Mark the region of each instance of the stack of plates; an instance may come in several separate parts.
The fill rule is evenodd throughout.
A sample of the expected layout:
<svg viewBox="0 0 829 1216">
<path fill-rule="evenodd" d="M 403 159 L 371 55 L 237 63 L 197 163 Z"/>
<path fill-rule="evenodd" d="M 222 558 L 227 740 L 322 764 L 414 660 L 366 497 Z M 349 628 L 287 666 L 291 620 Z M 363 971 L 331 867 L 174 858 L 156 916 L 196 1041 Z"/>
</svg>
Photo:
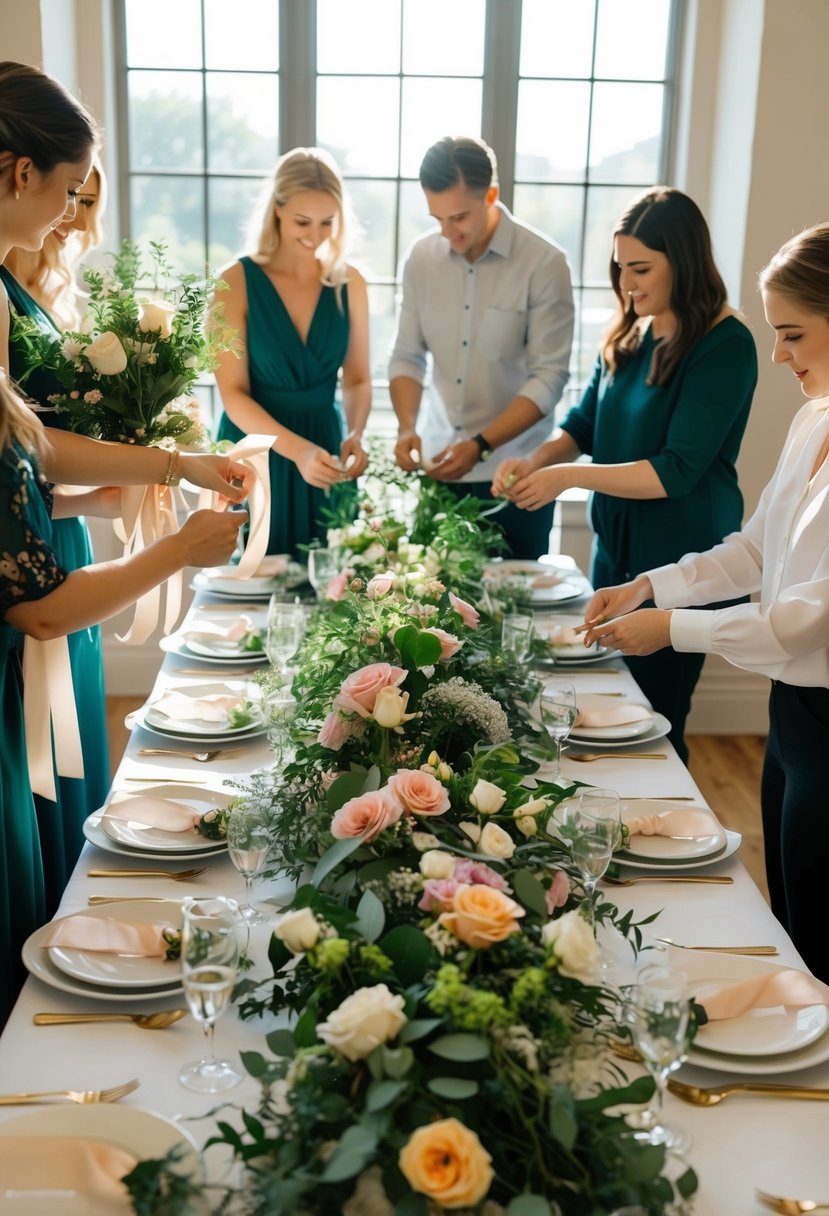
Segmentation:
<svg viewBox="0 0 829 1216">
<path fill-rule="evenodd" d="M 223 599 L 267 600 L 276 591 L 289 590 L 303 586 L 307 581 L 307 573 L 304 565 L 288 560 L 285 574 L 240 578 L 234 577 L 235 566 L 229 565 L 206 569 L 199 572 L 194 576 L 191 586 L 194 590 L 204 591 Z"/>
<path fill-rule="evenodd" d="M 174 718 L 160 711 L 153 701 L 127 716 L 126 725 L 131 730 L 136 724 L 154 734 L 190 743 L 215 744 L 254 738 L 264 733 L 266 729 L 265 717 L 260 707 L 253 707 L 251 721 L 242 726 L 232 727 L 198 717 Z M 188 685 L 175 689 L 195 701 L 216 694 L 252 700 L 261 699 L 261 692 L 257 685 L 242 681 L 229 681 L 222 683 Z"/>
<path fill-rule="evenodd" d="M 538 618 L 535 623 L 536 636 L 547 642 L 548 658 L 540 660 L 541 665 L 559 667 L 569 666 L 578 667 L 599 661 L 606 661 L 617 656 L 620 651 L 595 644 L 586 648 L 580 639 L 574 642 L 561 640 L 562 631 L 571 630 L 583 623 L 582 617 L 559 615 L 554 617 Z"/>
<path fill-rule="evenodd" d="M 268 662 L 263 645 L 253 649 L 244 649 L 241 641 L 231 641 L 219 638 L 213 638 L 206 634 L 197 639 L 194 635 L 198 633 L 200 625 L 206 624 L 232 627 L 238 619 L 229 612 L 211 614 L 209 608 L 200 611 L 189 619 L 186 628 L 161 639 L 160 649 L 191 661 L 206 661 L 214 665 L 227 665 L 231 671 L 234 666 L 243 665 L 247 667 Z M 250 619 L 253 626 L 264 640 L 266 627 L 265 612 L 260 608 L 245 613 Z"/>
<path fill-rule="evenodd" d="M 565 571 L 549 563 L 529 560 L 508 559 L 491 563 L 485 568 L 485 579 L 509 584 L 515 587 L 522 602 L 533 609 L 543 609 L 583 597 L 586 593 L 585 581 L 570 570 Z"/>
<path fill-rule="evenodd" d="M 592 748 L 625 748 L 658 740 L 669 733 L 672 725 L 664 716 L 648 709 L 648 717 L 639 721 L 619 725 L 602 727 L 578 725 L 574 726 L 569 737 L 570 742 Z M 577 698 L 578 710 L 610 709 L 627 704 L 620 698 L 597 694 L 586 694 L 578 693 Z"/>
<path fill-rule="evenodd" d="M 225 840 L 211 840 L 195 832 L 171 832 L 143 824 L 138 820 L 121 819 L 107 813 L 106 806 L 88 817 L 83 826 L 84 835 L 88 841 L 103 851 L 135 859 L 158 861 L 163 860 L 200 860 L 212 857 L 226 849 Z M 213 809 L 226 807 L 233 798 L 230 794 L 211 791 L 196 786 L 161 784 L 140 790 L 134 797 L 164 798 L 183 803 L 199 815 Z"/>
<path fill-rule="evenodd" d="M 45 947 L 54 923 L 50 922 L 35 931 L 23 945 L 22 960 L 29 973 L 55 989 L 104 1001 L 150 1001 L 182 992 L 180 963 L 165 959 L 70 948 L 61 946 Z M 152 902 L 136 900 L 93 906 L 85 909 L 82 915 L 102 919 L 116 919 L 120 921 L 167 924 L 180 930 L 182 918 L 180 902 L 163 900 Z"/>
<path fill-rule="evenodd" d="M 626 822 L 639 817 L 691 811 L 696 816 L 702 815 L 710 819 L 710 830 L 707 834 L 689 837 L 637 834 L 631 837 L 629 847 L 614 854 L 614 861 L 621 865 L 649 870 L 669 871 L 694 869 L 714 864 L 733 855 L 741 844 L 741 835 L 723 828 L 709 808 L 690 806 L 684 803 L 655 799 L 640 799 L 628 801 L 622 798 L 622 819 Z"/>
</svg>

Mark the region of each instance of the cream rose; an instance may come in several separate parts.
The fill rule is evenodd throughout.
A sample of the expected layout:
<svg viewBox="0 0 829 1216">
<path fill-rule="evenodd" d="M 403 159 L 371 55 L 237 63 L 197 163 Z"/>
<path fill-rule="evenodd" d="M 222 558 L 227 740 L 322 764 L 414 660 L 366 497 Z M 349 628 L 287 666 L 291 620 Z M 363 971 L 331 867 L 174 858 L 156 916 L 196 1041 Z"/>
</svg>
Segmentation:
<svg viewBox="0 0 829 1216">
<path fill-rule="evenodd" d="M 432 833 L 413 831 L 411 837 L 414 848 L 421 852 L 439 848 L 440 842 L 438 838 Z"/>
<path fill-rule="evenodd" d="M 467 836 L 471 840 L 473 844 L 477 845 L 481 836 L 481 829 L 479 825 L 475 823 L 467 821 L 461 821 L 458 826 Z"/>
<path fill-rule="evenodd" d="M 399 820 L 403 813 L 403 809 L 386 788 L 357 796 L 349 800 L 335 812 L 331 822 L 330 829 L 333 836 L 339 839 L 365 835 L 367 840 L 371 840 L 389 826 Z"/>
<path fill-rule="evenodd" d="M 521 929 L 517 918 L 525 916 L 525 910 L 507 895 L 487 885 L 474 884 L 460 886 L 454 894 L 450 911 L 442 913 L 439 919 L 440 924 L 459 939 L 475 949 L 486 949 Z"/>
<path fill-rule="evenodd" d="M 85 349 L 84 353 L 87 360 L 94 369 L 103 375 L 116 375 L 121 373 L 127 368 L 127 356 L 123 346 L 117 336 L 109 330 L 98 335 Z"/>
<path fill-rule="evenodd" d="M 303 953 L 313 948 L 319 939 L 321 932 L 320 925 L 310 908 L 305 907 L 285 913 L 276 923 L 273 931 L 276 937 L 294 954 Z"/>
<path fill-rule="evenodd" d="M 401 692 L 399 688 L 390 686 L 380 690 L 376 698 L 372 715 L 377 724 L 386 729 L 395 729 L 417 715 L 406 713 L 409 696 L 408 692 Z"/>
<path fill-rule="evenodd" d="M 366 1057 L 379 1045 L 395 1038 L 407 1021 L 404 1011 L 404 1001 L 403 996 L 392 994 L 386 984 L 379 984 L 372 987 L 359 989 L 341 1003 L 317 1029 L 318 1037 L 352 1062 Z"/>
<path fill-rule="evenodd" d="M 399 1154 L 398 1165 L 412 1189 L 425 1195 L 442 1209 L 474 1207 L 486 1196 L 494 1176 L 490 1155 L 484 1148 L 476 1134 L 455 1118 L 447 1118 L 417 1128 Z"/>
<path fill-rule="evenodd" d="M 538 827 L 535 818 L 531 815 L 524 815 L 516 817 L 516 826 L 521 833 L 526 837 L 531 837 L 537 835 L 538 831 Z"/>
<path fill-rule="evenodd" d="M 513 813 L 516 819 L 528 816 L 536 816 L 548 807 L 548 799 L 543 797 L 529 800 L 521 806 L 515 809 Z"/>
<path fill-rule="evenodd" d="M 484 827 L 477 843 L 479 851 L 487 856 L 499 859 L 509 859 L 514 853 L 515 845 L 508 833 L 497 824 L 489 822 Z"/>
<path fill-rule="evenodd" d="M 430 773 L 419 770 L 405 770 L 400 770 L 388 779 L 388 787 L 407 812 L 424 816 L 435 816 L 442 815 L 450 809 L 450 799 L 444 786 Z"/>
<path fill-rule="evenodd" d="M 138 327 L 141 332 L 147 333 L 160 331 L 159 337 L 163 340 L 169 339 L 172 334 L 173 321 L 177 312 L 176 306 L 164 301 L 145 301 L 140 306 L 138 320 Z"/>
<path fill-rule="evenodd" d="M 335 706 L 343 709 L 348 712 L 356 712 L 365 718 L 372 714 L 378 694 L 383 688 L 399 686 L 407 676 L 407 670 L 382 662 L 367 665 L 357 670 L 345 680 L 335 702 Z"/>
<path fill-rule="evenodd" d="M 451 879 L 455 866 L 455 858 L 450 854 L 438 849 L 430 849 L 422 854 L 419 860 L 419 870 L 425 879 L 442 880 Z"/>
<path fill-rule="evenodd" d="M 495 784 L 479 778 L 469 797 L 469 802 L 480 814 L 489 815 L 496 814 L 502 807 L 506 798 L 505 792 Z"/>
<path fill-rule="evenodd" d="M 542 930 L 542 940 L 555 956 L 558 962 L 558 968 L 562 975 L 588 983 L 594 978 L 599 958 L 599 950 L 592 929 L 576 909 L 546 923 Z"/>
</svg>

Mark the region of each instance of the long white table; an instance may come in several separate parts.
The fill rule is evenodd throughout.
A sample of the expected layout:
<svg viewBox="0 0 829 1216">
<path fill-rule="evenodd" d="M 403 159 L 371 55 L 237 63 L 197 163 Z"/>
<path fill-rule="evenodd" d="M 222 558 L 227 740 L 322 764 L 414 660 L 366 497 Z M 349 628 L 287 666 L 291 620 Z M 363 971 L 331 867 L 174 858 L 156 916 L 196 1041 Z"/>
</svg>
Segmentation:
<svg viewBox="0 0 829 1216">
<path fill-rule="evenodd" d="M 202 1055 L 203 1033 L 190 1016 L 163 1031 L 146 1031 L 124 1023 L 36 1028 L 31 1019 L 35 1011 L 150 1011 L 184 1006 L 182 997 L 137 1004 L 94 1004 L 29 978 L 0 1041 L 0 1092 L 106 1087 L 136 1076 L 142 1085 L 124 1102 L 177 1119 L 203 1116 L 218 1099 L 191 1094 L 176 1079 L 180 1064 Z M 697 1109 L 668 1096 L 666 1115 L 689 1132 L 694 1142 L 688 1158 L 698 1172 L 701 1184 L 695 1207 L 696 1216 L 752 1216 L 765 1211 L 753 1196 L 755 1186 L 777 1194 L 829 1200 L 829 1170 L 825 1150 L 829 1139 L 829 1103 L 788 1101 L 739 1095 L 709 1109 Z M 662 908 L 654 933 L 687 944 L 776 944 L 780 963 L 804 965 L 736 855 L 699 873 L 733 875 L 733 886 L 650 884 L 605 889 L 623 911 L 632 908 L 637 918 Z M 89 895 L 155 895 L 177 900 L 188 894 L 242 896 L 243 881 L 226 856 L 212 863 L 208 873 L 186 885 L 166 879 L 90 879 L 89 868 L 130 868 L 130 860 L 86 845 L 57 913 L 60 917 L 86 908 Z M 226 788 L 224 782 L 270 764 L 271 757 L 264 741 L 253 740 L 242 753 L 201 764 L 169 757 L 140 757 L 139 747 L 167 746 L 164 741 L 138 728 L 114 779 L 114 789 L 141 789 L 134 776 L 153 782 L 178 777 L 200 782 L 206 790 Z M 641 750 L 666 752 L 662 761 L 609 760 L 580 765 L 564 757 L 563 772 L 573 778 L 616 789 L 623 796 L 693 795 L 704 804 L 690 775 L 665 739 L 641 746 Z M 263 1047 L 263 1035 L 272 1022 L 242 1023 L 232 1010 L 216 1024 L 216 1048 L 221 1056 Z M 617 674 L 584 669 L 571 674 L 578 691 L 637 693 L 636 685 L 623 665 Z M 159 674 L 157 687 L 184 687 L 212 677 L 176 676 L 178 669 L 195 665 L 168 654 Z M 829 1087 L 829 1062 L 814 1068 L 767 1078 L 772 1081 Z M 684 1066 L 679 1078 L 708 1085 L 750 1078 Z M 270 925 L 254 930 L 250 950 L 260 962 L 255 974 L 267 975 L 266 949 Z M 226 1097 L 254 1110 L 259 1086 L 249 1079 Z M 256 889 L 256 898 L 288 899 L 290 886 L 278 881 Z M 213 1120 L 186 1124 L 192 1134 L 205 1140 L 215 1124 Z M 0 1121 L 16 1117 L 24 1108 L 0 1108 Z M 149 862 L 135 861 L 131 868 L 145 868 Z"/>
</svg>

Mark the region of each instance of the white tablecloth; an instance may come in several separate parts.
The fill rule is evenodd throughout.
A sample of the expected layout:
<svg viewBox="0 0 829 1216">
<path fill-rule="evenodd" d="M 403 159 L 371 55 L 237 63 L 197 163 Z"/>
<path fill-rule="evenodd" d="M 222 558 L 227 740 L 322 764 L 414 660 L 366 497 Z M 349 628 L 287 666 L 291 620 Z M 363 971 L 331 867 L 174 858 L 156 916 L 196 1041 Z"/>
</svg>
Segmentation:
<svg viewBox="0 0 829 1216">
<path fill-rule="evenodd" d="M 189 1016 L 166 1030 L 152 1032 L 122 1023 L 35 1028 L 31 1016 L 38 1011 L 148 1011 L 184 1006 L 181 996 L 147 1003 L 99 1004 L 58 991 L 30 977 L 0 1041 L 0 1091 L 106 1087 L 137 1076 L 142 1085 L 124 1102 L 171 1117 L 187 1119 L 204 1115 L 219 1100 L 186 1092 L 177 1081 L 179 1066 L 202 1055 L 203 1031 Z M 694 1143 L 688 1157 L 701 1177 L 696 1216 L 750 1216 L 763 1211 L 754 1196 L 755 1186 L 779 1194 L 829 1200 L 829 1104 L 738 1096 L 710 1109 L 696 1109 L 669 1096 L 666 1115 L 689 1132 Z M 700 873 L 732 874 L 734 886 L 644 884 L 628 888 L 605 888 L 622 910 L 632 908 L 638 917 L 662 908 L 655 933 L 685 944 L 773 944 L 779 948 L 779 962 L 804 966 L 736 855 Z M 89 879 L 89 868 L 130 868 L 130 859 L 100 851 L 87 844 L 64 896 L 58 916 L 83 910 L 90 894 L 157 895 L 179 900 L 186 894 L 242 896 L 244 883 L 227 858 L 213 862 L 205 875 L 185 885 L 166 879 Z M 242 753 L 201 764 L 172 757 L 138 757 L 138 748 L 164 746 L 166 741 L 137 728 L 113 783 L 116 789 L 142 790 L 130 776 L 162 781 L 175 776 L 204 783 L 205 789 L 223 789 L 225 781 L 267 765 L 271 758 L 264 741 L 253 740 Z M 640 746 L 642 751 L 665 751 L 665 761 L 609 760 L 580 765 L 564 757 L 563 773 L 574 778 L 615 789 L 624 796 L 696 795 L 703 802 L 690 775 L 665 739 Z M 232 1010 L 216 1024 L 216 1047 L 220 1056 L 263 1047 L 263 1033 L 271 1024 L 241 1022 Z M 618 674 L 585 669 L 571 674 L 578 691 L 637 693 L 635 683 L 622 665 Z M 176 677 L 176 670 L 191 663 L 167 655 L 156 686 L 181 687 L 204 682 L 212 676 Z M 829 1088 L 828 1064 L 767 1079 Z M 678 1076 L 693 1083 L 716 1084 L 749 1078 L 685 1066 Z M 250 1079 L 226 1097 L 254 1109 L 259 1086 Z M 255 898 L 289 898 L 289 886 L 278 883 L 256 888 Z M 252 953 L 263 961 L 271 928 L 254 929 Z M 215 1124 L 212 1119 L 186 1125 L 199 1139 L 206 1139 Z M 24 1108 L 0 1108 L 0 1120 L 16 1117 Z M 152 865 L 147 861 L 135 861 L 134 869 Z M 256 974 L 268 974 L 265 961 Z"/>
</svg>

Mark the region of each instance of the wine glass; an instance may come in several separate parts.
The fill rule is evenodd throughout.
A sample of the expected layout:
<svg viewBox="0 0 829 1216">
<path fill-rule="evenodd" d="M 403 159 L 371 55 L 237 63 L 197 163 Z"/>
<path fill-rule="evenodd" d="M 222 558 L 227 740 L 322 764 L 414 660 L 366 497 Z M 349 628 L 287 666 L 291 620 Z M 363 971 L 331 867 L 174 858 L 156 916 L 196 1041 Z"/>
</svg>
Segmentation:
<svg viewBox="0 0 829 1216">
<path fill-rule="evenodd" d="M 582 882 L 585 892 L 585 904 L 588 922 L 595 934 L 595 891 L 597 882 L 604 874 L 611 860 L 616 832 L 612 819 L 592 816 L 583 809 L 580 798 L 568 801 L 564 809 L 563 835 L 569 840 L 572 862 Z"/>
<path fill-rule="evenodd" d="M 184 899 L 182 907 L 181 957 L 182 981 L 187 1003 L 195 1020 L 202 1024 L 207 1044 L 207 1056 L 198 1061 L 184 1066 L 179 1073 L 179 1080 L 184 1087 L 198 1092 L 215 1093 L 234 1087 L 244 1079 L 244 1071 L 233 1061 L 216 1059 L 213 1044 L 214 1023 L 226 1007 L 236 982 L 239 954 L 238 928 L 240 923 L 236 901 L 222 897 L 200 899 L 191 897 Z"/>
<path fill-rule="evenodd" d="M 643 969 L 628 994 L 626 1012 L 633 1042 L 640 1053 L 644 1064 L 656 1084 L 655 1093 L 648 1106 L 639 1117 L 636 1138 L 682 1153 L 690 1146 L 690 1138 L 684 1131 L 666 1125 L 662 1118 L 664 1095 L 669 1074 L 677 1069 L 684 1060 L 686 1051 L 686 1035 L 690 1007 L 685 974 L 665 966 L 654 964 Z"/>
<path fill-rule="evenodd" d="M 266 914 L 252 905 L 251 898 L 253 879 L 260 874 L 266 863 L 271 844 L 270 822 L 267 812 L 248 805 L 241 804 L 233 807 L 228 818 L 226 836 L 229 855 L 234 866 L 245 879 L 246 887 L 246 903 L 239 906 L 239 913 L 248 926 L 263 924 L 269 919 Z"/>
<path fill-rule="evenodd" d="M 518 663 L 525 663 L 530 658 L 533 635 L 533 620 L 531 616 L 520 614 L 505 614 L 502 622 L 501 641 L 503 651 L 512 655 Z"/>
<path fill-rule="evenodd" d="M 297 704 L 296 700 L 288 687 L 281 687 L 266 697 L 265 704 L 268 743 L 275 757 L 275 767 L 280 769 L 294 755 L 290 744 L 290 723 Z"/>
<path fill-rule="evenodd" d="M 327 588 L 332 579 L 338 572 L 339 566 L 337 550 L 325 548 L 313 548 L 308 550 L 308 579 L 314 589 L 318 600 L 324 599 Z"/>
<path fill-rule="evenodd" d="M 577 713 L 575 687 L 570 683 L 559 681 L 551 681 L 544 685 L 541 692 L 539 704 L 541 721 L 555 746 L 555 753 L 553 763 L 553 772 L 549 775 L 549 780 L 556 780 L 561 774 L 561 751 L 563 742 L 569 735 L 575 722 Z"/>
<path fill-rule="evenodd" d="M 297 651 L 304 635 L 305 617 L 301 605 L 294 603 L 286 603 L 275 594 L 271 598 L 268 609 L 266 628 L 265 651 L 270 661 L 284 677 L 287 670 L 287 662 Z"/>
</svg>

